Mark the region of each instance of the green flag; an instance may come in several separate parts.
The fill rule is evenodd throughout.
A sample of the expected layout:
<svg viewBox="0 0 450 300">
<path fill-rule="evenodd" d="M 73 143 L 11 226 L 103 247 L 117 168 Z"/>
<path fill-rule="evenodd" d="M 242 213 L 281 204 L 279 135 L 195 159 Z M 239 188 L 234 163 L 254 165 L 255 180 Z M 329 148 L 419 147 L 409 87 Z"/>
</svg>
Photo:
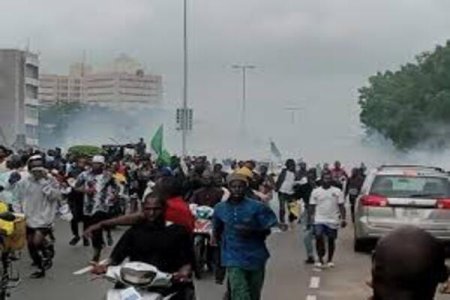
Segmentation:
<svg viewBox="0 0 450 300">
<path fill-rule="evenodd" d="M 171 160 L 171 156 L 169 152 L 164 148 L 163 141 L 163 135 L 164 131 L 163 129 L 163 125 L 161 125 L 153 137 L 151 141 L 151 147 L 154 152 L 158 156 L 157 161 L 163 165 L 168 166 L 170 166 Z"/>
<path fill-rule="evenodd" d="M 165 149 L 164 148 L 161 154 L 158 158 L 162 164 L 166 166 L 170 166 L 171 164 L 171 156 L 169 152 Z"/>
<path fill-rule="evenodd" d="M 163 125 L 161 125 L 151 140 L 151 147 L 154 152 L 159 156 L 162 154 L 163 150 Z"/>
</svg>

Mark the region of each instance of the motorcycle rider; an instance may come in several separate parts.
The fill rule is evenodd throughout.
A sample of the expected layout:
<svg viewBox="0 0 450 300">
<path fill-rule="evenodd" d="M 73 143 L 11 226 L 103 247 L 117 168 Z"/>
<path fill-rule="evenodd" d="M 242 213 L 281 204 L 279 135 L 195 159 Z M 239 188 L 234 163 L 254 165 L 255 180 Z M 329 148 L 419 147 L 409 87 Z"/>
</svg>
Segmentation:
<svg viewBox="0 0 450 300">
<path fill-rule="evenodd" d="M 199 189 L 195 191 L 192 196 L 189 200 L 190 203 L 196 204 L 200 206 L 207 206 L 213 208 L 216 204 L 220 202 L 224 193 L 222 189 L 216 186 L 213 179 L 213 175 L 209 171 L 205 171 L 202 176 L 202 182 L 203 186 Z"/>
<path fill-rule="evenodd" d="M 106 265 L 95 265 L 92 272 L 99 275 L 106 273 L 108 266 L 120 265 L 127 257 L 130 261 L 141 262 L 153 265 L 163 272 L 173 274 L 173 283 L 171 287 L 161 292 L 165 296 L 177 293 L 170 299 L 175 300 L 188 300 L 195 299 L 195 295 L 194 286 L 191 279 L 192 275 L 192 271 L 193 255 L 191 237 L 185 227 L 180 225 L 167 223 L 165 217 L 167 206 L 163 198 L 154 194 L 148 194 L 144 201 L 142 211 L 144 218 L 125 232 L 114 248 Z"/>
<path fill-rule="evenodd" d="M 206 170 L 203 174 L 203 187 L 195 191 L 189 202 L 201 206 L 206 206 L 214 208 L 217 203 L 221 202 L 224 194 L 223 190 L 215 185 L 213 174 Z M 220 248 L 216 246 L 215 247 L 211 246 L 208 250 L 207 254 L 211 254 L 211 257 L 208 257 L 208 263 L 212 263 L 214 271 L 215 278 L 216 284 L 222 284 L 225 278 L 225 269 L 221 267 L 220 260 Z"/>
</svg>

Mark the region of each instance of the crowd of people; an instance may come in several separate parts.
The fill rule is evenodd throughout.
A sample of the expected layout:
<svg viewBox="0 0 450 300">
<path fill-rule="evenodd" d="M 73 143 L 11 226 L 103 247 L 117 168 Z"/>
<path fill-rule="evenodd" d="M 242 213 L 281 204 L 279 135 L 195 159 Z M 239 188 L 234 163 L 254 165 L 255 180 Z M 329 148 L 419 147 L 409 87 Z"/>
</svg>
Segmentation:
<svg viewBox="0 0 450 300">
<path fill-rule="evenodd" d="M 65 154 L 58 148 L 46 152 L 33 149 L 21 150 L 14 152 L 0 145 L 0 199 L 8 204 L 11 210 L 25 214 L 28 251 L 36 271 L 31 274 L 31 278 L 42 278 L 52 266 L 55 251 L 53 229 L 57 215 L 70 221 L 71 236 L 68 242 L 72 247 L 82 242 L 85 247 L 92 247 L 93 274 L 103 274 L 108 266 L 121 264 L 125 259 L 145 262 L 157 266 L 160 270 L 173 274 L 176 282 L 167 293 L 178 292 L 178 299 L 194 299 L 194 287 L 191 278 L 196 273 L 192 241 L 196 220 L 188 204 L 214 208 L 212 246 L 215 251 L 211 263 L 217 283 L 227 285 L 227 300 L 257 300 L 261 298 L 266 264 L 269 256 L 266 240 L 274 228 L 284 231 L 300 223 L 302 236 L 307 255 L 305 262 L 320 268 L 332 268 L 339 228 L 347 226 L 346 198 L 349 202 L 351 219 L 354 220 L 354 206 L 366 175 L 366 167 L 363 163 L 348 174 L 337 160 L 331 168 L 328 164 L 309 167 L 305 162 L 288 159 L 280 172 L 270 165 L 253 161 L 225 161 L 221 163 L 203 156 L 182 158 L 174 156 L 169 163 L 160 161 L 147 152 L 144 141 L 140 140 L 132 154 L 79 155 Z M 434 292 L 438 283 L 446 280 L 448 275 L 440 245 L 428 234 L 416 228 L 403 228 L 382 239 L 376 249 L 373 261 L 373 276 L 374 300 L 401 299 L 431 299 L 430 291 Z M 111 232 L 117 225 L 130 226 L 115 244 Z M 107 263 L 100 263 L 103 247 L 115 245 Z M 402 256 L 403 244 L 398 244 L 399 236 L 410 243 L 411 254 Z M 418 290 L 414 283 L 425 278 L 427 291 Z M 270 203 L 277 198 L 279 203 L 278 217 L 274 212 Z M 408 263 L 407 258 L 414 262 L 406 272 L 400 262 Z M 427 255 L 433 255 L 432 262 L 426 259 Z"/>
</svg>

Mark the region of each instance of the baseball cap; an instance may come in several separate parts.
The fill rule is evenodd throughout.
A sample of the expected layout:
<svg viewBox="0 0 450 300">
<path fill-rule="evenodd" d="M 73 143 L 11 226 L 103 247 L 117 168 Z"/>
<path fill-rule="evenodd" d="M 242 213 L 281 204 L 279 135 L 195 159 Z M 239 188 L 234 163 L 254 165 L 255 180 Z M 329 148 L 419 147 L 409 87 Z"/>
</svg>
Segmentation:
<svg viewBox="0 0 450 300">
<path fill-rule="evenodd" d="M 28 170 L 39 169 L 40 169 L 44 168 L 44 161 L 42 156 L 40 155 L 32 155 L 28 160 L 27 164 Z"/>
<path fill-rule="evenodd" d="M 96 163 L 105 164 L 105 157 L 101 155 L 95 155 L 92 160 L 92 163 Z"/>
</svg>

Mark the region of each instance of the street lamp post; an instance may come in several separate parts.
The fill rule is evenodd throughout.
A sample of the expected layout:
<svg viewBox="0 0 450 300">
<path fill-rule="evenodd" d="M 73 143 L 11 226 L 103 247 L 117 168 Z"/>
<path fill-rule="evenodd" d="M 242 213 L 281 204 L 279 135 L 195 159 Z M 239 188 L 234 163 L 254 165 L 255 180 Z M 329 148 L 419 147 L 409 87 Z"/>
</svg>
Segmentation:
<svg viewBox="0 0 450 300">
<path fill-rule="evenodd" d="M 253 65 L 248 65 L 242 64 L 244 65 L 233 65 L 232 68 L 242 71 L 242 101 L 241 122 L 241 126 L 243 131 L 245 132 L 246 126 L 246 82 L 247 70 L 257 68 Z"/>
<path fill-rule="evenodd" d="M 288 108 L 283 108 L 287 111 L 291 113 L 291 122 L 293 126 L 295 122 L 295 116 L 297 112 L 303 110 L 301 107 L 286 107 Z"/>
<path fill-rule="evenodd" d="M 188 105 L 188 45 L 187 22 L 187 0 L 184 0 L 183 7 L 183 89 L 182 93 L 183 97 L 182 107 L 183 115 L 181 127 L 182 127 L 182 155 L 184 158 L 187 154 L 187 123 L 188 115 L 187 111 Z"/>
</svg>

